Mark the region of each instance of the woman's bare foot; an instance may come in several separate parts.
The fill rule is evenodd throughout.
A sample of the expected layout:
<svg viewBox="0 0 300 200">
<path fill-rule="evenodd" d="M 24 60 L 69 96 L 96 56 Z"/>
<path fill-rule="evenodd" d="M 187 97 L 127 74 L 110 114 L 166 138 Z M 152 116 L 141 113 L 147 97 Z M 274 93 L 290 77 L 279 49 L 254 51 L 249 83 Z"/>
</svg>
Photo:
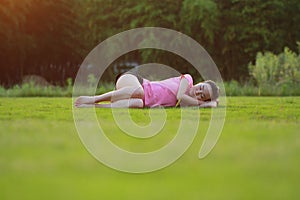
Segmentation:
<svg viewBox="0 0 300 200">
<path fill-rule="evenodd" d="M 77 109 L 78 108 L 92 108 L 96 107 L 96 104 L 81 104 L 79 105 L 75 105 Z"/>
<path fill-rule="evenodd" d="M 76 107 L 78 107 L 83 104 L 94 104 L 95 102 L 95 97 L 89 96 L 82 96 L 78 97 L 75 101 L 75 103 L 74 103 Z"/>
</svg>

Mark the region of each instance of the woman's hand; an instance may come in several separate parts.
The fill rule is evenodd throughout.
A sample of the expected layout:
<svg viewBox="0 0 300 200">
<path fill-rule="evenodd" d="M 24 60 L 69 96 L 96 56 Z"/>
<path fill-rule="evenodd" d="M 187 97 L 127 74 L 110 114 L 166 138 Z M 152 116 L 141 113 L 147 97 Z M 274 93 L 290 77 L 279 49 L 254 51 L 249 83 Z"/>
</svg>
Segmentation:
<svg viewBox="0 0 300 200">
<path fill-rule="evenodd" d="M 200 100 L 196 99 L 198 100 L 198 104 L 199 106 L 204 104 L 205 103 L 207 102 Z"/>
<path fill-rule="evenodd" d="M 208 102 L 203 102 L 203 103 L 199 105 L 199 107 L 206 108 L 216 108 L 218 104 L 217 101 L 210 101 Z"/>
</svg>

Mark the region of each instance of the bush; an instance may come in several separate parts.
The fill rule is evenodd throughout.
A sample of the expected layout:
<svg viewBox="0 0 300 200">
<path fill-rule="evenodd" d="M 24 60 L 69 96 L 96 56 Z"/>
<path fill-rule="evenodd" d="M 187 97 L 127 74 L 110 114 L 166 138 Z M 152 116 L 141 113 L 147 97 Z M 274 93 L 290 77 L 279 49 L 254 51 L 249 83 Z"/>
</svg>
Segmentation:
<svg viewBox="0 0 300 200">
<path fill-rule="evenodd" d="M 225 82 L 224 84 L 227 96 L 257 96 L 258 94 L 258 89 L 253 83 L 249 82 L 248 82 L 241 84 L 238 82 L 234 80 L 233 80 L 229 82 Z"/>
<path fill-rule="evenodd" d="M 256 61 L 254 65 L 249 63 L 249 70 L 250 74 L 256 81 L 258 88 L 258 95 L 300 95 L 300 56 L 293 52 L 288 48 L 286 47 L 283 53 L 276 55 L 270 52 L 263 53 L 259 52 L 256 57 Z"/>
<path fill-rule="evenodd" d="M 52 85 L 40 85 L 35 82 L 32 81 L 28 82 L 18 85 L 16 85 L 11 88 L 5 89 L 4 87 L 0 86 L 0 97 L 71 97 L 73 93 L 73 83 L 71 78 L 68 78 L 65 87 L 56 86 Z M 114 89 L 114 84 L 110 83 L 103 83 L 97 87 L 96 94 L 101 94 L 110 91 Z M 92 95 L 94 90 L 91 86 L 87 86 L 89 87 L 83 87 L 79 94 L 77 95 Z M 90 81 L 89 84 L 91 84 Z"/>
</svg>

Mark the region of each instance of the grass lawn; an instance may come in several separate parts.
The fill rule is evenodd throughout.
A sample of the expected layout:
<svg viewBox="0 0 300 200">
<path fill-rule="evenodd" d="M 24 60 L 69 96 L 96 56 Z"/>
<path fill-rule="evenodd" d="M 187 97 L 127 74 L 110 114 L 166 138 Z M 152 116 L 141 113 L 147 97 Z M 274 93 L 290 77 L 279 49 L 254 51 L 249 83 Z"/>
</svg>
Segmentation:
<svg viewBox="0 0 300 200">
<path fill-rule="evenodd" d="M 165 199 L 203 199 L 207 200 L 214 199 L 264 199 L 299 199 L 300 189 L 300 97 L 228 97 L 227 102 L 227 113 L 225 125 L 221 136 L 216 146 L 210 154 L 202 160 L 198 160 L 198 154 L 204 135 L 209 123 L 210 109 L 201 109 L 201 119 L 199 132 L 190 148 L 180 159 L 173 164 L 161 170 L 152 173 L 142 174 L 132 174 L 116 171 L 98 162 L 85 148 L 79 138 L 73 121 L 71 99 L 67 98 L 0 98 L 0 199 L 92 199 Z M 97 109 L 97 116 L 104 129 L 109 130 L 108 137 L 116 144 L 133 151 L 154 150 L 166 144 L 174 135 L 166 133 L 162 136 L 155 136 L 148 141 L 135 139 L 124 136 L 115 124 L 110 109 Z M 148 109 L 131 109 L 130 113 L 134 121 L 142 124 L 149 121 Z M 169 121 L 167 125 L 170 129 L 180 121 L 180 109 L 166 109 Z"/>
</svg>

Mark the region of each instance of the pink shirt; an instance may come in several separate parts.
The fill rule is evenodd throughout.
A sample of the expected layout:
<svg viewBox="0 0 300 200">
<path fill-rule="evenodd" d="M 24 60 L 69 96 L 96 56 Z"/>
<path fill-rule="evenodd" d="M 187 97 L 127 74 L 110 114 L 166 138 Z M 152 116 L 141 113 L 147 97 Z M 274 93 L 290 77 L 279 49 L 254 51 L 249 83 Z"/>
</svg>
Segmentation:
<svg viewBox="0 0 300 200">
<path fill-rule="evenodd" d="M 177 102 L 177 98 L 176 98 L 180 83 L 181 77 L 181 76 L 177 77 L 167 79 L 160 81 L 150 81 L 146 79 L 143 79 L 144 99 L 144 107 L 155 107 L 162 106 L 164 107 L 175 106 Z M 183 75 L 189 82 L 189 86 L 192 87 L 193 85 L 193 80 L 191 76 L 192 75 L 187 74 Z"/>
</svg>

